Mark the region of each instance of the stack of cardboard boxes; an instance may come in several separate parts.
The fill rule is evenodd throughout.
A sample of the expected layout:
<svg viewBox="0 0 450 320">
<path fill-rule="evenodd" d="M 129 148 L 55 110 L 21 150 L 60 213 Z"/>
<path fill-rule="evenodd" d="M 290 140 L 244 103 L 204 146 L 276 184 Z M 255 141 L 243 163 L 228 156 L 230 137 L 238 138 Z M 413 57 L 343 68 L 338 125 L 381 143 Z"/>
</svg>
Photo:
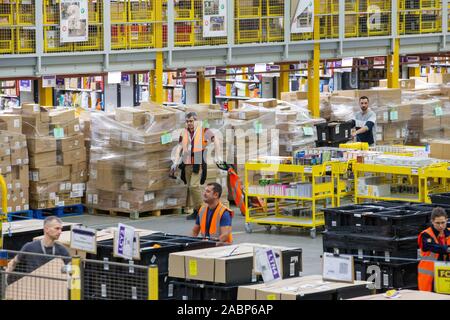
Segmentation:
<svg viewBox="0 0 450 320">
<path fill-rule="evenodd" d="M 133 213 L 181 207 L 185 205 L 187 191 L 185 185 L 169 177 L 169 171 L 172 163 L 171 156 L 178 139 L 175 129 L 180 127 L 180 116 L 178 112 L 161 108 L 156 106 L 149 108 L 143 106 L 139 108 L 118 108 L 113 116 L 102 113 L 91 114 L 91 133 L 90 174 L 87 193 L 87 205 L 95 209 Z"/>
<path fill-rule="evenodd" d="M 28 149 L 30 161 L 30 208 L 35 209 L 40 209 L 79 204 L 86 188 L 85 184 L 87 181 L 86 150 L 84 146 L 84 136 L 80 131 L 79 121 L 73 109 L 48 110 L 32 104 L 23 104 L 22 109 L 22 116 L 24 123 L 23 132 L 27 134 Z"/>
<path fill-rule="evenodd" d="M 9 122 L 3 127 L 6 131 L 0 130 L 0 173 L 3 177 L 6 183 L 7 189 L 7 209 L 8 213 L 17 212 L 25 210 L 29 210 L 29 199 L 28 190 L 29 182 L 28 178 L 29 172 L 27 143 L 25 135 L 20 133 L 21 123 L 20 116 L 0 114 L 0 123 L 4 125 L 3 119 L 9 119 L 14 118 L 13 122 Z"/>
</svg>

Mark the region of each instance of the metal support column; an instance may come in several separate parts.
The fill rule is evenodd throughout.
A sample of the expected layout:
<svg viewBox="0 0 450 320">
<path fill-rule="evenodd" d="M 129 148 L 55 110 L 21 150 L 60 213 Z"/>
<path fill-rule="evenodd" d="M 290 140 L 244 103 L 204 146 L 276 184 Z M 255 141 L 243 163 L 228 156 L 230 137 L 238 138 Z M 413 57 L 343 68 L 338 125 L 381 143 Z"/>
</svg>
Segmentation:
<svg viewBox="0 0 450 320">
<path fill-rule="evenodd" d="M 339 0 L 339 53 L 338 53 L 341 57 L 343 54 L 343 43 L 345 39 L 345 0 Z"/>
<path fill-rule="evenodd" d="M 175 44 L 175 11 L 174 2 L 173 0 L 169 0 L 167 3 L 167 46 L 169 50 L 168 52 L 168 56 L 166 65 L 169 67 L 172 65 L 172 54 Z"/>
<path fill-rule="evenodd" d="M 227 3 L 227 18 L 226 16 L 227 22 L 227 46 L 228 44 L 227 55 L 226 64 L 230 64 L 232 61 L 232 47 L 234 46 L 235 42 L 235 32 L 234 19 L 235 15 L 234 10 L 234 0 L 227 0 L 226 5 Z"/>
<path fill-rule="evenodd" d="M 103 68 L 105 72 L 109 70 L 109 56 L 111 52 L 111 8 L 110 4 L 111 0 L 103 0 L 103 32 L 104 54 L 104 64 Z"/>
<path fill-rule="evenodd" d="M 287 60 L 289 59 L 289 45 L 291 38 L 291 0 L 285 0 L 284 3 L 284 44 L 285 42 L 284 51 L 284 59 Z"/>
<path fill-rule="evenodd" d="M 411 67 L 407 68 L 409 69 L 408 71 L 409 77 L 420 77 L 421 75 L 421 70 L 420 66 L 418 67 Z"/>
<path fill-rule="evenodd" d="M 441 49 L 444 49 L 445 51 L 446 43 L 446 39 L 448 32 L 448 0 L 443 0 L 441 1 L 442 5 L 442 40 Z"/>
<path fill-rule="evenodd" d="M 40 76 L 41 74 L 41 66 L 42 64 L 41 57 L 43 53 L 43 45 L 44 41 L 43 34 L 43 0 L 36 0 L 35 3 L 35 41 L 37 60 L 35 72 L 36 75 Z"/>
<path fill-rule="evenodd" d="M 155 101 L 156 97 L 155 96 L 155 70 L 150 70 L 149 77 L 149 95 L 150 101 Z"/>
<path fill-rule="evenodd" d="M 314 40 L 313 59 L 308 61 L 308 106 L 311 113 L 313 117 L 319 117 L 320 115 L 320 52 L 320 23 L 318 13 L 319 12 L 320 0 L 314 0 Z"/>
<path fill-rule="evenodd" d="M 278 99 L 281 99 L 281 93 L 284 92 L 289 92 L 290 90 L 289 85 L 290 71 L 289 73 L 290 67 L 290 65 L 288 64 L 283 64 L 285 65 L 281 65 L 281 73 L 280 73 L 278 89 L 277 96 Z"/>
<path fill-rule="evenodd" d="M 163 104 L 163 83 L 164 61 L 164 54 L 161 50 L 156 53 L 155 84 L 155 90 L 154 94 L 155 98 L 154 100 L 156 103 Z M 162 0 L 155 0 L 155 14 L 156 28 L 155 26 L 156 43 L 155 48 L 159 49 L 163 47 L 163 27 L 162 20 L 163 22 L 162 7 Z M 168 1 L 172 1 L 174 0 L 170 0 Z"/>
<path fill-rule="evenodd" d="M 211 82 L 210 78 L 206 78 L 205 79 L 203 71 L 199 73 L 198 84 L 198 99 L 199 103 L 203 103 L 210 104 L 211 102 Z"/>
<path fill-rule="evenodd" d="M 400 63 L 399 65 L 400 60 L 399 51 L 399 39 L 397 38 L 398 39 L 394 39 L 394 45 L 393 52 L 391 55 L 387 56 L 387 72 L 388 88 L 399 88 L 399 71 Z"/>
</svg>

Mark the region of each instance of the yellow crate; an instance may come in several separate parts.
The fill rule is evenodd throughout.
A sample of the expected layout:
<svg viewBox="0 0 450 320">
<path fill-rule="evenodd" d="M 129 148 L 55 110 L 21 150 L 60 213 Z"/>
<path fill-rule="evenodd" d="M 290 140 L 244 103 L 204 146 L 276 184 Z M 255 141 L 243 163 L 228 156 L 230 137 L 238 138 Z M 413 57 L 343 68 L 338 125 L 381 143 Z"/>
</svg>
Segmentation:
<svg viewBox="0 0 450 320">
<path fill-rule="evenodd" d="M 30 53 L 35 53 L 36 38 L 35 34 L 35 30 L 31 29 L 21 28 L 17 28 L 16 31 L 16 53 L 21 54 Z"/>
<path fill-rule="evenodd" d="M 35 25 L 35 6 L 34 2 L 28 2 L 21 0 L 17 0 L 16 5 L 16 23 L 19 25 Z"/>
<path fill-rule="evenodd" d="M 95 2 L 91 1 L 87 1 L 89 2 L 88 7 L 89 23 L 92 24 L 101 23 L 103 19 L 103 2 L 102 0 L 98 0 Z"/>
<path fill-rule="evenodd" d="M 60 40 L 60 35 L 59 26 L 44 26 L 44 52 L 46 53 L 59 52 L 69 52 L 73 51 L 73 44 L 71 43 L 61 43 Z"/>
<path fill-rule="evenodd" d="M 0 25 L 12 25 L 13 23 L 13 4 L 11 3 L 0 3 Z"/>
<path fill-rule="evenodd" d="M 280 0 L 266 0 L 267 6 L 267 16 L 284 16 L 284 1 Z"/>
<path fill-rule="evenodd" d="M 111 47 L 114 51 L 115 50 L 127 49 L 128 41 L 128 37 L 127 26 L 125 25 L 112 25 L 111 28 Z"/>
<path fill-rule="evenodd" d="M 43 3 L 44 6 L 43 11 L 43 20 L 44 24 L 59 24 L 60 19 L 59 16 L 59 10 L 60 12 L 59 5 L 59 1 L 49 0 L 44 0 Z"/>
<path fill-rule="evenodd" d="M 8 28 L 9 29 L 4 28 L 0 28 L 0 53 L 5 54 L 12 54 L 13 52 L 14 43 L 13 38 L 13 33 L 12 29 Z"/>
<path fill-rule="evenodd" d="M 149 22 L 153 20 L 154 20 L 153 0 L 138 0 L 136 1 L 132 1 L 128 2 L 128 21 L 133 22 Z"/>
<path fill-rule="evenodd" d="M 116 23 L 127 22 L 127 3 L 123 1 L 111 1 L 110 8 L 111 22 Z"/>
<path fill-rule="evenodd" d="M 128 26 L 128 34 L 129 48 L 154 48 L 155 45 L 154 40 L 154 29 L 152 24 L 148 24 L 144 25 L 132 25 Z"/>
<path fill-rule="evenodd" d="M 98 51 L 103 50 L 103 26 L 101 25 L 91 25 L 87 28 L 89 28 L 88 33 L 88 41 L 74 43 L 74 51 Z"/>
<path fill-rule="evenodd" d="M 235 0 L 235 10 L 236 18 L 256 18 L 262 16 L 262 0 Z"/>
</svg>

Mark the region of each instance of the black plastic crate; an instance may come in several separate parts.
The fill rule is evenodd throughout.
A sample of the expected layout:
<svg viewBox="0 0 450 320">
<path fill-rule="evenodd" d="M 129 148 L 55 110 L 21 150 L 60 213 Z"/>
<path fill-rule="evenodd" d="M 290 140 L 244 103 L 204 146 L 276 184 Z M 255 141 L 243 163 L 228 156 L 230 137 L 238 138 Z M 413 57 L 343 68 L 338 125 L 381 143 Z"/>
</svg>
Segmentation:
<svg viewBox="0 0 450 320">
<path fill-rule="evenodd" d="M 355 271 L 355 280 L 370 281 L 374 283 L 374 286 L 378 292 L 383 292 L 390 289 L 417 289 L 417 274 L 418 262 L 397 262 L 371 261 L 363 259 L 354 259 Z"/>
<path fill-rule="evenodd" d="M 282 251 L 282 268 L 283 272 L 282 277 L 284 279 L 301 276 L 300 275 L 303 270 L 302 267 L 302 248 L 294 248 L 292 249 L 287 249 Z"/>
<path fill-rule="evenodd" d="M 450 205 L 450 193 L 441 193 L 439 194 L 433 194 L 429 195 L 433 204 L 439 204 Z"/>
<path fill-rule="evenodd" d="M 401 238 L 393 237 L 385 237 L 363 234 L 345 233 L 326 231 L 323 235 L 323 242 L 324 252 L 329 252 L 339 254 L 350 254 L 362 259 L 375 260 L 377 259 L 371 257 L 383 257 L 386 262 L 393 261 L 397 258 L 417 259 L 417 236 Z"/>
<path fill-rule="evenodd" d="M 411 203 L 410 202 L 402 201 L 380 201 L 372 203 L 372 205 L 387 208 L 391 208 L 403 206 L 407 205 L 411 205 Z"/>
<path fill-rule="evenodd" d="M 204 285 L 199 284 L 197 283 L 193 283 L 185 281 L 172 280 L 169 285 L 172 285 L 173 291 L 173 298 L 176 300 L 204 300 Z"/>
<path fill-rule="evenodd" d="M 369 205 L 348 205 L 344 206 L 335 208 L 324 208 L 325 223 L 327 230 L 337 230 L 343 227 L 354 227 L 362 224 L 361 214 L 365 212 L 376 212 L 381 211 L 386 209 L 381 207 L 377 207 Z"/>
<path fill-rule="evenodd" d="M 363 296 L 365 296 L 373 294 L 374 290 L 369 287 L 365 284 L 360 284 L 362 285 L 354 285 L 350 287 L 337 289 L 335 296 L 335 300 L 345 300 Z"/>
<path fill-rule="evenodd" d="M 334 142 L 348 140 L 352 139 L 351 131 L 353 126 L 353 121 L 348 121 L 346 122 L 333 122 L 316 124 L 317 136 L 319 142 Z"/>
<path fill-rule="evenodd" d="M 344 139 L 346 140 L 336 141 L 330 141 L 332 142 L 324 141 L 315 141 L 316 147 L 326 147 L 339 148 L 340 144 L 344 144 L 350 141 L 350 139 Z"/>
</svg>

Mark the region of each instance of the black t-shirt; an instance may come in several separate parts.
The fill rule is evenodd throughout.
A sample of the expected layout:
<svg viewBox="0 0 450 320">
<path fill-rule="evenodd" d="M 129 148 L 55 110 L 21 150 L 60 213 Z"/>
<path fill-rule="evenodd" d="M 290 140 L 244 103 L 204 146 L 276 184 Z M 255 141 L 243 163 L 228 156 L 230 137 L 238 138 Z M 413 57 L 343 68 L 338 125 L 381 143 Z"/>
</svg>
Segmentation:
<svg viewBox="0 0 450 320">
<path fill-rule="evenodd" d="M 40 239 L 26 244 L 22 247 L 21 252 L 17 256 L 18 261 L 15 268 L 13 272 L 24 273 L 30 273 L 52 260 L 53 258 L 46 256 L 24 254 L 27 253 L 33 253 L 51 255 L 67 257 L 69 258 L 63 260 L 65 264 L 70 263 L 70 255 L 66 248 L 60 244 L 56 243 L 55 242 L 54 247 L 44 247 L 45 253 L 43 252 L 41 243 Z M 8 283 L 10 284 L 15 281 L 21 278 L 21 276 L 15 275 L 8 275 Z"/>
</svg>

